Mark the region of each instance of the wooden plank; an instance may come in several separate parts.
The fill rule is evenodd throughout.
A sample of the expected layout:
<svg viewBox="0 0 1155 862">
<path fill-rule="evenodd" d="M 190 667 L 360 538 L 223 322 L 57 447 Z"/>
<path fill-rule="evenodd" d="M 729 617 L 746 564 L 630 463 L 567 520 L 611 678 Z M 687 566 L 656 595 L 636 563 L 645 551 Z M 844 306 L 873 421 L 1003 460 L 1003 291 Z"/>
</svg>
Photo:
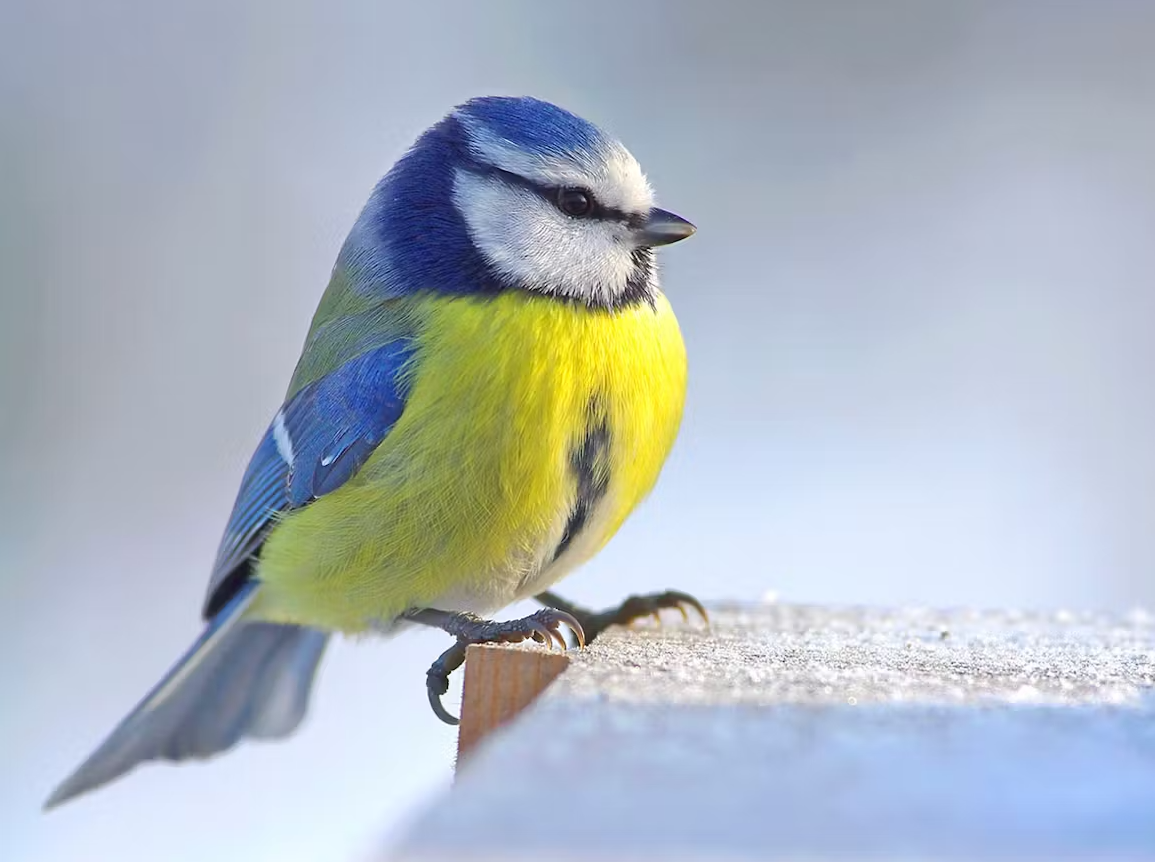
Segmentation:
<svg viewBox="0 0 1155 862">
<path fill-rule="evenodd" d="M 492 731 L 513 719 L 527 706 L 560 674 L 568 667 L 570 660 L 565 653 L 546 649 L 538 645 L 472 645 L 467 649 L 458 748 L 458 765 L 462 763 L 473 749 Z"/>
</svg>

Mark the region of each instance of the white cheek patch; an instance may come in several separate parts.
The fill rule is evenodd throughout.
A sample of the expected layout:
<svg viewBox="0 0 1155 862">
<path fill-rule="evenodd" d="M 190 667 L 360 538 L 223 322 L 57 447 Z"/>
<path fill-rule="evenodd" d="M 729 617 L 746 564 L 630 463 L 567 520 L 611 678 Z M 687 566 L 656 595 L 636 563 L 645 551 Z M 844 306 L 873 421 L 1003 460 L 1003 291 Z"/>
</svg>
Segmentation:
<svg viewBox="0 0 1155 862">
<path fill-rule="evenodd" d="M 487 261 L 503 276 L 529 289 L 607 304 L 611 304 L 627 291 L 635 266 L 627 228 L 620 223 L 573 219 L 565 215 L 532 191 L 512 186 L 500 179 L 460 170 L 455 175 L 454 202 L 464 218 L 472 240 Z"/>
</svg>

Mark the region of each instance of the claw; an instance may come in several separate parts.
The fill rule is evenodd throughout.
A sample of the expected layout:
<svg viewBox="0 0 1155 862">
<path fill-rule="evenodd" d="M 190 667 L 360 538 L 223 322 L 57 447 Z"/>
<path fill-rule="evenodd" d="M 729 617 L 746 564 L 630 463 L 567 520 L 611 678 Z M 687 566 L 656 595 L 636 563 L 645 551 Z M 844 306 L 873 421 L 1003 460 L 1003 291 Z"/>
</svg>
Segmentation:
<svg viewBox="0 0 1155 862">
<path fill-rule="evenodd" d="M 555 610 L 554 613 L 556 619 L 560 622 L 564 622 L 574 633 L 580 648 L 584 648 L 586 644 L 586 638 L 584 630 L 581 624 L 575 616 L 563 611 Z"/>
<path fill-rule="evenodd" d="M 553 632 L 553 639 L 558 641 L 558 646 L 561 647 L 561 652 L 565 652 L 569 647 L 569 641 L 566 637 L 564 632 L 561 631 L 561 626 L 558 626 L 557 630 Z"/>
<path fill-rule="evenodd" d="M 456 643 L 442 654 L 427 671 L 427 692 L 430 705 L 436 716 L 443 722 L 450 725 L 459 725 L 459 719 L 447 711 L 441 701 L 449 686 L 449 675 L 464 664 L 466 648 L 472 643 L 517 643 L 529 639 L 548 646 L 551 651 L 559 646 L 564 652 L 568 647 L 567 640 L 560 627 L 564 624 L 573 630 L 579 645 L 585 647 L 585 632 L 575 616 L 561 610 L 547 609 L 526 618 L 505 623 L 496 623 L 465 614 L 455 614 L 427 609 L 410 612 L 408 618 L 429 625 L 435 625 L 456 636 Z"/>
<path fill-rule="evenodd" d="M 708 626 L 709 622 L 708 614 L 702 604 L 695 598 L 689 594 L 678 591 L 669 591 L 663 596 L 676 604 L 674 604 L 681 612 L 688 623 L 688 615 L 686 611 L 686 606 L 693 608 L 696 612 Z"/>
<path fill-rule="evenodd" d="M 540 642 L 546 644 L 551 651 L 555 648 L 554 634 L 553 630 L 538 620 L 534 619 L 530 619 L 527 624 L 534 631 L 534 639 L 537 641 L 539 634 L 541 638 Z"/>
<path fill-rule="evenodd" d="M 449 725 L 454 726 L 459 724 L 460 720 L 447 711 L 441 701 L 441 695 L 436 692 L 431 686 L 428 691 L 429 701 L 431 707 L 437 718 Z"/>
<path fill-rule="evenodd" d="M 441 702 L 441 698 L 448 690 L 450 673 L 461 666 L 464 662 L 466 643 L 460 640 L 436 659 L 427 672 L 427 689 L 430 706 L 437 717 L 446 724 L 459 725 L 459 719 L 447 711 Z"/>
<path fill-rule="evenodd" d="M 458 614 L 432 609 L 416 609 L 407 613 L 405 618 L 419 623 L 438 627 L 457 638 L 456 643 L 442 654 L 427 671 L 427 690 L 430 706 L 437 717 L 446 724 L 459 725 L 459 719 L 447 711 L 440 700 L 449 688 L 449 676 L 464 663 L 467 645 L 481 643 L 517 643 L 529 639 L 553 649 L 557 647 L 564 651 L 569 648 L 567 639 L 561 629 L 563 624 L 573 631 L 579 648 L 584 648 L 587 642 L 584 628 L 575 615 L 558 609 L 548 608 L 527 618 L 500 623 L 482 619 L 471 614 Z"/>
<path fill-rule="evenodd" d="M 690 605 L 700 616 L 704 624 L 709 628 L 710 622 L 709 616 L 704 606 L 698 601 L 698 600 L 691 598 Z"/>
<path fill-rule="evenodd" d="M 550 649 L 553 649 L 553 645 L 557 644 L 563 654 L 569 647 L 567 643 L 565 634 L 562 634 L 559 625 L 558 629 L 550 629 Z"/>
<path fill-rule="evenodd" d="M 440 698 L 448 691 L 448 676 L 434 665 L 427 673 L 427 689 L 430 706 L 437 717 L 445 723 L 452 725 L 459 725 L 459 719 L 447 711 L 442 703 Z"/>
<path fill-rule="evenodd" d="M 682 615 L 684 622 L 689 622 L 688 609 L 693 609 L 702 619 L 709 631 L 709 617 L 701 603 L 691 595 L 679 591 L 669 590 L 661 593 L 630 596 L 618 607 L 600 612 L 586 610 L 549 591 L 538 594 L 535 598 L 549 608 L 556 618 L 565 621 L 575 632 L 579 646 L 583 647 L 612 625 L 628 626 L 649 616 L 653 616 L 660 626 L 660 611 L 667 608 L 675 609 Z"/>
</svg>

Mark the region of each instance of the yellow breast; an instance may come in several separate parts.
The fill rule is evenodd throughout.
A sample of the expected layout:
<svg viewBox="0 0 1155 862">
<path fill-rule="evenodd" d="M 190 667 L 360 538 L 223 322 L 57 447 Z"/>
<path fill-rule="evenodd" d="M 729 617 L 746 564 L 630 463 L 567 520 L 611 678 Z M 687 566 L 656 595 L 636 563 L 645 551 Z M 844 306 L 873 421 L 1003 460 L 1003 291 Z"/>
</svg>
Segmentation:
<svg viewBox="0 0 1155 862">
<path fill-rule="evenodd" d="M 405 412 L 367 464 L 342 488 L 283 519 L 265 543 L 257 575 L 265 583 L 258 613 L 264 617 L 356 632 L 392 619 L 409 608 L 430 606 L 487 613 L 539 589 L 601 549 L 654 484 L 676 436 L 684 400 L 687 362 L 677 322 L 665 297 L 610 313 L 513 290 L 496 298 L 422 299 L 416 311 L 420 331 Z"/>
</svg>

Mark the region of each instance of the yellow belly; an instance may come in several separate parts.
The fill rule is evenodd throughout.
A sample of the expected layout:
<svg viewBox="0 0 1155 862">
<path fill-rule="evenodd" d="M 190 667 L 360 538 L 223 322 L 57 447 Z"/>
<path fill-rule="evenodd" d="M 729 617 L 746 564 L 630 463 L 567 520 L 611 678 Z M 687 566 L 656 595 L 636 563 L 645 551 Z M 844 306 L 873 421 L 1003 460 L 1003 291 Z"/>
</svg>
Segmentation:
<svg viewBox="0 0 1155 862">
<path fill-rule="evenodd" d="M 685 392 L 686 359 L 677 322 L 665 298 L 610 313 L 516 291 L 489 299 L 421 299 L 415 311 L 421 326 L 405 412 L 379 448 L 347 485 L 281 520 L 264 545 L 257 573 L 264 586 L 253 612 L 263 618 L 355 632 L 389 621 L 413 607 L 489 612 L 541 589 L 599 551 L 653 486 L 678 432 Z M 574 458 L 593 427 L 606 430 L 599 470 L 606 468 L 600 494 L 577 534 L 563 539 L 580 494 Z"/>
</svg>

